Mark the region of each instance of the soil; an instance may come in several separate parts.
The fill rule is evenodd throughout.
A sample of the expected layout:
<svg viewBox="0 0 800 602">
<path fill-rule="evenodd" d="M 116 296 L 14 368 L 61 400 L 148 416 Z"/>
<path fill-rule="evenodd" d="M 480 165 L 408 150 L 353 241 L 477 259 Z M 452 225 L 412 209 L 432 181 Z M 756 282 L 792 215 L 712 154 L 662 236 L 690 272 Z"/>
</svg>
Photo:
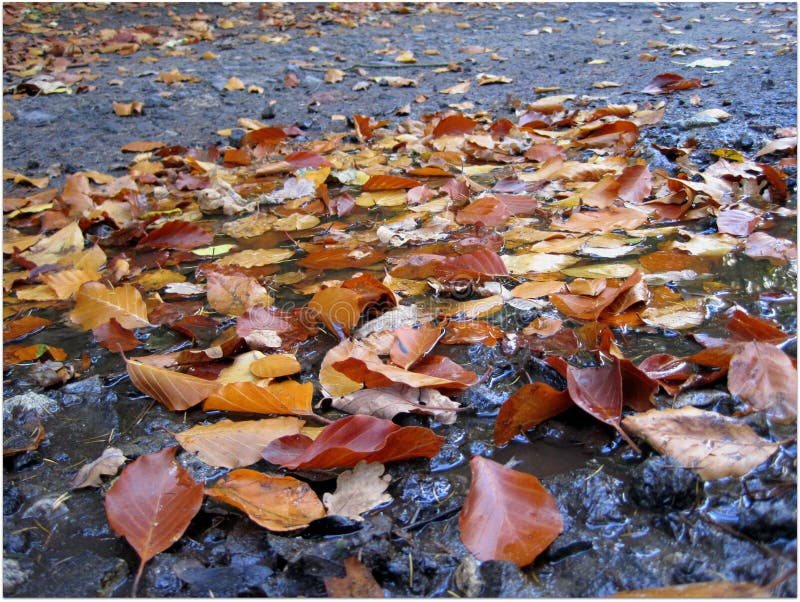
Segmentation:
<svg viewBox="0 0 800 602">
<path fill-rule="evenodd" d="M 279 126 L 297 125 L 309 140 L 330 131 L 351 131 L 347 118 L 358 113 L 398 123 L 397 110 L 407 105 L 410 119 L 445 109 L 453 102 L 471 101 L 477 110 L 513 119 L 515 106 L 547 94 L 572 94 L 586 102 L 653 103 L 663 100 L 640 92 L 656 74 L 674 72 L 714 85 L 670 95 L 663 123 L 643 130 L 640 154 L 653 166 L 676 170 L 651 144 L 677 148 L 690 138 L 697 139 L 696 164 L 707 165 L 718 147 L 752 152 L 774 138 L 775 129 L 796 125 L 796 5 L 788 3 L 337 5 L 288 4 L 259 12 L 259 4 L 22 4 L 29 20 L 47 25 L 45 33 L 25 33 L 5 25 L 3 166 L 31 177 L 52 176 L 50 186 L 62 187 L 65 174 L 88 169 L 123 176 L 131 159 L 120 147 L 138 139 L 194 147 L 231 144 L 231 138 L 217 133 L 246 116 Z M 453 358 L 480 374 L 493 367 L 492 379 L 467 391 L 459 400 L 474 409 L 449 427 L 412 415 L 397 422 L 430 426 L 448 440 L 436 458 L 390 464 L 392 503 L 368 514 L 363 522 L 325 518 L 297 536 L 267 532 L 230 507 L 207 500 L 182 539 L 147 565 L 138 595 L 152 597 L 323 597 L 325 576 L 344 576 L 343 560 L 357 554 L 391 597 L 601 597 L 632 589 L 721 580 L 773 585 L 772 596 L 796 598 L 796 442 L 785 443 L 778 453 L 745 477 L 706 481 L 646 448 L 637 455 L 610 430 L 576 411 L 569 411 L 499 449 L 491 443 L 495 413 L 522 375 L 545 381 L 560 378 L 535 358 L 474 345 Z M 66 348 L 73 357 L 88 351 L 93 365 L 76 380 L 48 390 L 36 385 L 29 366 L 4 366 L 4 432 L 13 431 L 23 419 L 8 402 L 18 395 L 37 408 L 47 435 L 38 450 L 5 457 L 3 483 L 4 594 L 15 597 L 127 596 L 138 564 L 136 553 L 108 527 L 100 491 L 68 489 L 79 463 L 96 458 L 110 442 L 132 458 L 174 443 L 169 433 L 204 419 L 201 411 L 174 414 L 141 394 L 127 379 L 121 359 L 92 343 L 91 334 L 68 328 L 57 308 L 38 314 L 61 322 L 63 327 L 28 339 Z M 473 453 L 517 463 L 517 469 L 535 474 L 555 497 L 565 521 L 563 534 L 531 565 L 522 569 L 509 562 L 477 562 L 459 540 L 457 516 L 468 487 L 467 461 Z M 101 30 L 150 26 L 175 44 L 146 45 L 132 54 L 107 53 L 84 67 L 97 78 L 74 83 L 73 94 L 24 94 L 26 77 L 8 75 L 8 62 L 24 47 L 52 35 L 64 41 L 81 24 L 80 36 L 97 35 Z M 735 301 L 755 313 L 768 310 L 787 332 L 796 332 L 796 272 L 756 261 L 726 266 L 720 280 L 740 284 Z M 632 335 L 624 352 L 634 361 L 660 350 L 680 355 L 698 348 L 684 339 Z M 658 408 L 687 403 L 731 415 L 738 405 L 721 389 L 657 398 Z M 181 45 L 181 24 L 200 11 L 209 17 L 214 39 Z M 762 436 L 785 442 L 796 435 L 795 425 L 780 428 L 754 415 L 746 420 Z M 183 451 L 177 456 L 199 481 L 220 474 Z M 159 73 L 177 68 L 200 82 L 169 85 L 155 80 Z M 731 117 L 713 126 L 692 117 L 703 108 L 723 108 Z M 111 102 L 143 101 L 142 116 L 117 117 Z M 383 75 L 416 79 L 416 87 L 389 87 L 369 80 Z M 418 64 L 394 63 L 395 54 L 375 54 L 385 48 L 414 51 Z M 262 94 L 223 89 L 232 76 L 264 89 Z M 477 86 L 474 79 L 479 72 L 509 77 L 512 83 Z M 438 92 L 467 78 L 473 79 L 470 92 L 452 97 Z M 787 290 L 787 297 L 764 307 L 757 299 L 762 290 Z M 711 69 L 685 66 L 698 58 L 729 60 L 729 65 Z M 303 366 L 317 367 L 326 349 L 304 349 Z M 155 334 L 145 349 L 154 353 L 176 342 Z M 466 46 L 487 47 L 507 60 L 461 51 Z M 343 69 L 343 82 L 325 83 L 325 69 Z M 789 168 L 790 207 L 796 208 L 795 173 Z M 29 192 L 5 180 L 7 197 Z M 439 73 L 432 64 L 456 65 L 458 69 Z M 290 73 L 299 80 L 296 88 L 283 85 Z M 619 87 L 592 87 L 602 81 L 619 83 Z M 535 93 L 534 88 L 559 87 L 559 91 Z M 227 29 L 225 20 L 248 21 Z M 352 90 L 361 81 L 371 82 L 365 90 Z M 332 484 L 315 483 L 319 494 Z"/>
</svg>

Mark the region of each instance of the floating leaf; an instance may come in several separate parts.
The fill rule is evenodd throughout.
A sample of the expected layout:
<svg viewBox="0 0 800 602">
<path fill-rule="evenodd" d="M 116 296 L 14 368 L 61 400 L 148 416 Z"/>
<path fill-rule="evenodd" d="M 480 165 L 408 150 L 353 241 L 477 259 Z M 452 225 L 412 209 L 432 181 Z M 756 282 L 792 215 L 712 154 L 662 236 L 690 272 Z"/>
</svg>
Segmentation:
<svg viewBox="0 0 800 602">
<path fill-rule="evenodd" d="M 7 342 L 17 340 L 41 330 L 53 322 L 48 319 L 35 316 L 29 315 L 8 322 L 3 325 L 3 343 Z"/>
<path fill-rule="evenodd" d="M 567 391 L 558 391 L 544 383 L 538 382 L 524 385 L 507 399 L 501 407 L 496 420 L 494 432 L 495 445 L 503 445 L 509 442 L 512 438 L 553 417 L 574 406 L 572 401 Z"/>
<path fill-rule="evenodd" d="M 120 449 L 112 447 L 108 447 L 103 452 L 99 458 L 82 466 L 72 479 L 70 483 L 71 488 L 75 489 L 87 487 L 98 487 L 102 486 L 102 476 L 112 476 L 116 475 L 120 467 L 128 460 Z"/>
<path fill-rule="evenodd" d="M 211 244 L 214 235 L 206 229 L 194 223 L 181 220 L 172 220 L 150 232 L 136 244 L 139 248 L 161 248 L 187 250 Z"/>
<path fill-rule="evenodd" d="M 351 556 L 344 561 L 345 571 L 345 577 L 324 577 L 324 583 L 328 597 L 335 598 L 382 598 L 387 597 L 375 579 L 369 569 L 360 562 L 356 556 Z"/>
<path fill-rule="evenodd" d="M 81 287 L 75 297 L 75 306 L 69 316 L 72 321 L 85 329 L 92 329 L 107 322 L 112 318 L 116 319 L 120 326 L 130 329 L 151 326 L 147 318 L 147 307 L 138 290 L 129 284 L 125 284 L 120 287 L 110 289 L 97 282 L 86 282 Z"/>
<path fill-rule="evenodd" d="M 332 332 L 343 338 L 349 335 L 353 327 L 359 322 L 361 313 L 360 298 L 355 291 L 345 288 L 332 287 L 323 289 L 316 293 L 308 303 L 308 308 L 315 312 Z"/>
<path fill-rule="evenodd" d="M 227 384 L 216 392 L 208 396 L 203 407 L 205 411 L 218 410 L 237 412 L 286 415 L 295 414 L 310 414 L 312 410 L 311 403 L 313 395 L 313 383 L 306 383 L 302 384 L 292 380 L 270 383 L 264 387 L 251 382 L 236 382 Z"/>
<path fill-rule="evenodd" d="M 644 438 L 656 451 L 674 458 L 686 468 L 695 470 L 705 481 L 732 476 L 743 476 L 770 457 L 780 446 L 758 437 L 749 426 L 737 420 L 712 412 L 700 410 L 691 406 L 676 409 L 653 410 L 628 416 L 623 420 L 623 425 L 634 435 Z"/>
<path fill-rule="evenodd" d="M 461 539 L 469 550 L 481 561 L 496 560 L 509 560 L 521 567 L 529 564 L 550 545 L 563 530 L 563 522 L 555 500 L 533 475 L 519 472 L 479 456 L 473 456 L 470 462 L 472 481 L 463 507 L 459 515 L 459 524 Z"/>
<path fill-rule="evenodd" d="M 250 371 L 256 376 L 260 378 L 274 378 L 294 374 L 301 371 L 301 367 L 295 356 L 291 354 L 272 354 L 254 361 L 250 366 Z"/>
<path fill-rule="evenodd" d="M 248 469 L 237 469 L 217 480 L 215 484 L 205 489 L 205 493 L 215 499 L 229 504 L 245 512 L 249 518 L 261 526 L 272 531 L 283 532 L 304 528 L 312 521 L 326 516 L 325 509 L 317 496 L 308 484 L 289 476 L 276 477 Z"/>
<path fill-rule="evenodd" d="M 141 343 L 132 331 L 120 325 L 116 318 L 111 317 L 109 321 L 99 325 L 92 329 L 92 333 L 100 345 L 106 349 L 113 352 L 119 352 L 128 351 L 136 348 Z"/>
<path fill-rule="evenodd" d="M 329 514 L 346 517 L 358 521 L 363 521 L 362 514 L 380 505 L 390 502 L 393 498 L 385 492 L 391 481 L 391 475 L 383 474 L 386 468 L 380 463 L 368 463 L 362 460 L 351 470 L 345 471 L 337 477 L 336 490 L 332 493 L 324 493 L 323 502 Z"/>
<path fill-rule="evenodd" d="M 797 370 L 788 355 L 774 345 L 762 342 L 752 341 L 745 344 L 731 357 L 728 374 L 728 390 L 747 405 L 750 411 L 766 411 L 767 416 L 776 422 L 789 424 L 797 418 L 798 387 Z"/>
<path fill-rule="evenodd" d="M 273 442 L 263 451 L 262 456 L 267 461 L 289 469 L 324 469 L 353 467 L 360 461 L 383 463 L 413 458 L 430 458 L 436 455 L 444 442 L 444 437 L 436 435 L 429 429 L 421 427 L 399 427 L 390 421 L 370 416 L 358 415 L 343 418 L 324 428 L 314 441 L 305 435 L 286 436 Z"/>
<path fill-rule="evenodd" d="M 141 456 L 123 470 L 120 476 L 106 493 L 105 506 L 109 524 L 117 535 L 124 536 L 140 557 L 141 561 L 132 589 L 135 593 L 146 562 L 175 543 L 183 534 L 192 519 L 200 509 L 203 497 L 203 486 L 195 482 L 186 470 L 175 462 L 176 447 L 169 447 L 159 452 Z"/>
<path fill-rule="evenodd" d="M 300 433 L 304 422 L 294 417 L 277 418 L 237 422 L 226 420 L 210 425 L 198 425 L 176 434 L 175 438 L 184 449 L 195 454 L 205 463 L 212 466 L 231 468 L 251 465 L 260 460 L 262 450 L 273 441 L 281 437 Z"/>
<path fill-rule="evenodd" d="M 415 327 L 403 325 L 394 330 L 395 339 L 390 351 L 390 357 L 393 363 L 404 369 L 408 369 L 422 357 L 432 350 L 444 333 L 442 326 L 426 323 Z"/>
<path fill-rule="evenodd" d="M 178 411 L 185 410 L 198 404 L 221 387 L 220 383 L 204 379 L 159 367 L 146 364 L 134 359 L 126 359 L 126 368 L 131 381 L 139 390 L 160 402 L 171 410 Z"/>
<path fill-rule="evenodd" d="M 332 403 L 333 407 L 350 414 L 364 414 L 387 419 L 391 419 L 399 413 L 414 413 L 433 416 L 440 422 L 444 424 L 453 424 L 456 419 L 456 410 L 461 406 L 444 395 L 433 389 L 421 389 L 410 387 L 406 385 L 394 385 L 390 387 L 371 388 L 354 391 L 344 396 L 333 399 Z"/>
</svg>

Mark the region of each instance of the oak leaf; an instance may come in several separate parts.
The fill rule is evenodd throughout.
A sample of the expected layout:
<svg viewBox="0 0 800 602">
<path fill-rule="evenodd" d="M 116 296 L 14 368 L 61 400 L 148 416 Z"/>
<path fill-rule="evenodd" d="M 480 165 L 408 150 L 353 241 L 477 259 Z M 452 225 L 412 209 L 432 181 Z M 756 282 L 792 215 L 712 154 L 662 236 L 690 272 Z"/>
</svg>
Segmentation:
<svg viewBox="0 0 800 602">
<path fill-rule="evenodd" d="M 392 496 L 385 492 L 391 481 L 391 475 L 383 474 L 386 468 L 380 463 L 368 463 L 362 460 L 351 470 L 345 471 L 337 477 L 336 490 L 332 493 L 324 493 L 323 502 L 330 515 L 336 515 L 345 517 L 358 521 L 363 521 L 361 514 L 392 500 Z"/>
</svg>

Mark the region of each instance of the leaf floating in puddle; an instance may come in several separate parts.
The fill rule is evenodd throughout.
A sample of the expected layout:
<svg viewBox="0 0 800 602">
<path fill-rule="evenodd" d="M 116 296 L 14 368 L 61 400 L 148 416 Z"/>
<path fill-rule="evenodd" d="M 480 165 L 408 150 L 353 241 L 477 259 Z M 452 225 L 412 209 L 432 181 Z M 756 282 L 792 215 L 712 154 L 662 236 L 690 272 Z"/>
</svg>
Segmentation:
<svg viewBox="0 0 800 602">
<path fill-rule="evenodd" d="M 728 374 L 728 391 L 747 405 L 750 411 L 766 411 L 767 416 L 775 422 L 789 424 L 797 418 L 798 385 L 797 370 L 788 355 L 772 344 L 753 341 L 746 343 L 731 357 Z"/>
<path fill-rule="evenodd" d="M 461 539 L 469 550 L 481 561 L 494 560 L 509 560 L 521 567 L 529 564 L 554 541 L 563 530 L 563 522 L 555 500 L 534 476 L 514 470 L 479 456 L 473 456 L 470 462 L 472 481 L 459 520 Z"/>
<path fill-rule="evenodd" d="M 174 459 L 177 448 L 173 446 L 156 453 L 141 456 L 128 466 L 107 492 L 105 506 L 109 524 L 117 535 L 124 536 L 140 557 L 141 561 L 133 586 L 134 595 L 146 562 L 175 543 L 183 534 L 192 519 L 200 509 L 203 497 L 203 486 L 195 481 Z"/>
</svg>

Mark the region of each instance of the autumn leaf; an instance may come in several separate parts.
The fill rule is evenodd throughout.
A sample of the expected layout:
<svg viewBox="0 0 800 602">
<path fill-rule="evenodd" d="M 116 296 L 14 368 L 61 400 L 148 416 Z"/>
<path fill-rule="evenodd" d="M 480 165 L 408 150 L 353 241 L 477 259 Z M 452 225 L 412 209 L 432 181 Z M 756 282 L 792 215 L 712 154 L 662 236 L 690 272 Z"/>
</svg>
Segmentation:
<svg viewBox="0 0 800 602">
<path fill-rule="evenodd" d="M 333 407 L 350 414 L 365 414 L 381 418 L 390 419 L 400 413 L 414 413 L 433 416 L 443 424 L 453 424 L 456 420 L 456 410 L 460 408 L 459 404 L 434 389 L 420 389 L 404 385 L 395 385 L 391 386 L 357 390 L 332 400 Z"/>
<path fill-rule="evenodd" d="M 260 460 L 262 450 L 273 441 L 284 436 L 300 433 L 304 422 L 294 417 L 277 418 L 247 421 L 236 421 L 225 420 L 209 425 L 197 425 L 174 435 L 176 440 L 187 451 L 195 454 L 206 464 L 219 467 L 234 468 L 251 465 Z"/>
<path fill-rule="evenodd" d="M 265 460 L 291 470 L 300 469 L 352 468 L 360 461 L 383 463 L 413 458 L 431 458 L 438 452 L 445 439 L 422 427 L 399 427 L 390 421 L 370 416 L 358 415 L 343 418 L 324 428 L 315 440 L 303 435 L 283 437 L 269 444 L 261 455 Z"/>
<path fill-rule="evenodd" d="M 191 222 L 180 220 L 172 220 L 150 232 L 136 244 L 140 248 L 163 248 L 189 250 L 198 247 L 211 244 L 213 240 L 213 234 L 205 228 Z"/>
<path fill-rule="evenodd" d="M 338 288 L 333 287 L 320 290 L 311 299 L 308 304 L 308 308 L 319 315 L 331 332 L 336 334 L 341 339 L 349 335 L 353 327 L 359 322 L 361 313 L 360 298 L 355 291 L 345 288 Z"/>
<path fill-rule="evenodd" d="M 71 480 L 70 485 L 73 489 L 88 487 L 100 487 L 102 484 L 101 476 L 112 476 L 116 475 L 120 467 L 128 460 L 119 448 L 109 447 L 103 451 L 100 457 L 82 466 Z"/>
<path fill-rule="evenodd" d="M 494 437 L 495 445 L 503 445 L 507 443 L 514 437 L 528 430 L 544 421 L 561 413 L 574 406 L 568 391 L 558 391 L 542 382 L 523 385 L 503 403 L 497 416 L 494 431 Z"/>
<path fill-rule="evenodd" d="M 686 468 L 694 470 L 706 481 L 731 476 L 743 476 L 770 457 L 780 446 L 758 437 L 749 426 L 738 420 L 715 413 L 697 409 L 690 405 L 677 409 L 653 410 L 628 416 L 623 421 L 623 425 L 635 436 L 643 438 L 658 452 L 672 457 Z"/>
<path fill-rule="evenodd" d="M 290 381 L 275 382 L 262 386 L 249 382 L 238 382 L 230 383 L 208 396 L 203 407 L 205 411 L 217 410 L 266 414 L 290 415 L 295 414 L 310 414 L 312 410 L 311 404 L 313 393 L 313 383 L 301 383 Z"/>
<path fill-rule="evenodd" d="M 797 393 L 798 389 L 797 370 L 789 357 L 775 345 L 756 341 L 751 341 L 744 344 L 731 358 L 728 374 L 728 388 L 732 395 L 746 404 L 749 411 L 765 411 L 767 416 L 775 422 L 789 424 L 797 418 Z"/>
<path fill-rule="evenodd" d="M 132 331 L 120 325 L 116 318 L 111 317 L 108 322 L 99 325 L 92 329 L 92 333 L 100 345 L 110 351 L 115 352 L 129 351 L 139 346 L 140 342 Z"/>
<path fill-rule="evenodd" d="M 112 318 L 116 319 L 120 326 L 130 329 L 151 326 L 147 318 L 147 307 L 138 290 L 129 284 L 125 284 L 120 287 L 110 289 L 97 282 L 85 282 L 80 288 L 75 298 L 75 306 L 69 316 L 72 321 L 85 329 L 92 329 L 107 322 Z"/>
<path fill-rule="evenodd" d="M 160 402 L 171 410 L 178 411 L 185 410 L 198 404 L 221 387 L 220 383 L 204 379 L 156 366 L 149 365 L 133 359 L 126 359 L 126 368 L 132 384 L 139 390 Z"/>
<path fill-rule="evenodd" d="M 708 599 L 715 598 L 771 598 L 771 588 L 763 586 L 750 582 L 708 581 L 643 589 L 620 591 L 611 597 L 622 598 L 691 599 L 696 598 Z"/>
<path fill-rule="evenodd" d="M 205 489 L 205 493 L 215 499 L 229 504 L 245 512 L 249 518 L 261 526 L 272 531 L 281 532 L 292 531 L 306 527 L 310 522 L 325 516 L 325 509 L 314 491 L 305 483 L 289 476 L 276 477 L 248 469 L 238 469 L 230 472 Z"/>
<path fill-rule="evenodd" d="M 470 461 L 471 483 L 464 505 L 459 515 L 459 524 L 461 539 L 469 550 L 481 561 L 494 560 L 509 560 L 521 567 L 529 564 L 554 541 L 563 529 L 563 522 L 555 500 L 534 476 L 514 470 L 479 456 L 473 456 Z"/>
<path fill-rule="evenodd" d="M 404 369 L 408 369 L 422 357 L 432 350 L 444 333 L 443 325 L 434 325 L 430 322 L 414 327 L 403 325 L 394 330 L 395 339 L 390 351 L 390 357 L 393 363 Z"/>
<path fill-rule="evenodd" d="M 391 475 L 383 474 L 386 468 L 380 463 L 368 463 L 362 460 L 351 470 L 345 471 L 337 477 L 336 490 L 332 493 L 324 493 L 323 502 L 330 515 L 336 515 L 346 517 L 358 521 L 363 521 L 362 514 L 380 505 L 390 502 L 393 498 L 385 492 L 391 481 Z"/>
<path fill-rule="evenodd" d="M 302 368 L 294 355 L 290 354 L 272 354 L 257 360 L 250 364 L 250 371 L 256 376 L 260 378 L 273 378 L 290 375 L 300 372 Z"/>
<path fill-rule="evenodd" d="M 434 129 L 432 135 L 435 137 L 470 134 L 478 124 L 475 121 L 462 115 L 456 115 L 452 115 L 441 120 Z"/>
<path fill-rule="evenodd" d="M 327 594 L 332 598 L 384 598 L 386 595 L 367 567 L 362 564 L 355 555 L 344 560 L 345 572 L 345 577 L 325 577 L 324 582 Z"/>
<path fill-rule="evenodd" d="M 420 186 L 420 182 L 414 179 L 397 176 L 387 175 L 376 175 L 369 178 L 362 186 L 362 191 L 366 192 L 371 191 L 409 189 Z"/>
<path fill-rule="evenodd" d="M 39 331 L 53 322 L 48 319 L 32 315 L 28 315 L 5 323 L 3 326 L 3 341 L 4 343 L 20 339 Z"/>
<path fill-rule="evenodd" d="M 123 470 L 120 476 L 106 493 L 105 506 L 109 524 L 117 535 L 123 536 L 136 551 L 141 560 L 133 585 L 134 596 L 146 562 L 175 543 L 183 534 L 192 519 L 200 509 L 203 497 L 203 486 L 195 482 L 186 470 L 175 462 L 176 447 L 172 446 L 156 453 L 141 456 Z"/>
<path fill-rule="evenodd" d="M 223 274 L 215 272 L 208 272 L 206 276 L 207 280 L 207 296 L 209 304 L 214 310 L 222 314 L 237 316 L 241 315 L 250 308 L 257 305 L 271 305 L 273 300 L 264 287 L 254 278 L 241 274 Z"/>
</svg>

